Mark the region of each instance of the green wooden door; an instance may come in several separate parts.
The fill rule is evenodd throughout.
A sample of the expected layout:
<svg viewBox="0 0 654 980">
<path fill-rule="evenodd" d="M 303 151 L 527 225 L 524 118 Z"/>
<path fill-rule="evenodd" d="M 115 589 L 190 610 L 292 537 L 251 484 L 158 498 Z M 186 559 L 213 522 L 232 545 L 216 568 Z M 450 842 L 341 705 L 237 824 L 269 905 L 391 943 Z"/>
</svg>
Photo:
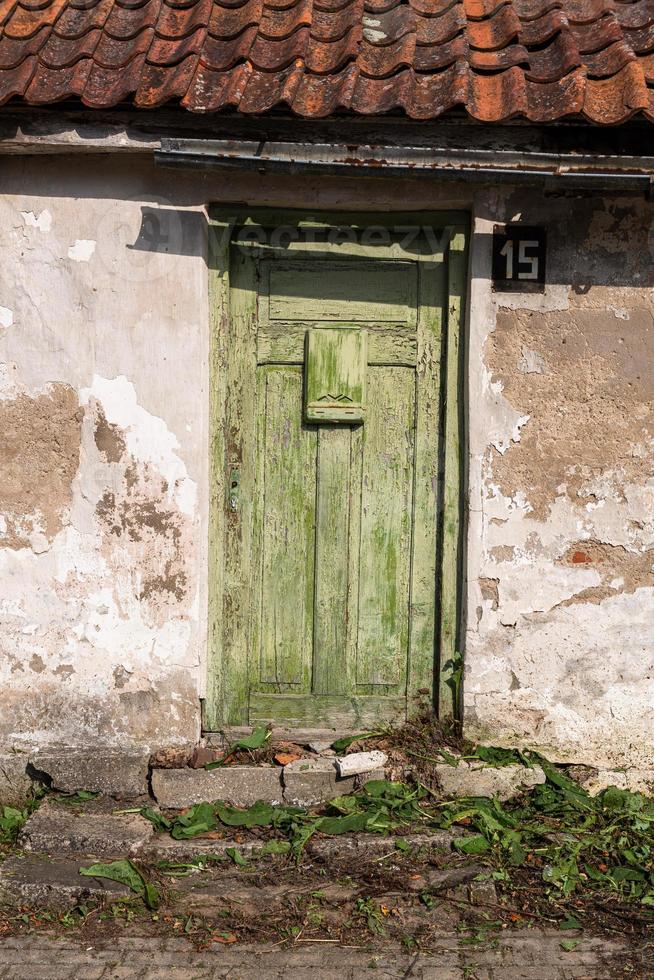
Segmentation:
<svg viewBox="0 0 654 980">
<path fill-rule="evenodd" d="M 437 600 L 443 516 L 442 483 L 445 439 L 442 378 L 444 322 L 448 312 L 448 251 L 409 253 L 391 235 L 385 245 L 330 244 L 329 236 L 302 235 L 283 249 L 262 234 L 228 247 L 229 298 L 221 348 L 224 410 L 213 470 L 225 483 L 216 503 L 218 538 L 213 560 L 222 566 L 212 588 L 217 638 L 211 686 L 213 718 L 222 723 L 242 724 L 266 721 L 306 727 L 351 727 L 404 719 L 417 690 L 433 687 L 437 624 L 443 613 Z M 354 412 L 345 373 L 357 377 L 353 387 L 363 408 Z M 317 390 L 317 412 L 307 409 L 307 387 Z"/>
</svg>

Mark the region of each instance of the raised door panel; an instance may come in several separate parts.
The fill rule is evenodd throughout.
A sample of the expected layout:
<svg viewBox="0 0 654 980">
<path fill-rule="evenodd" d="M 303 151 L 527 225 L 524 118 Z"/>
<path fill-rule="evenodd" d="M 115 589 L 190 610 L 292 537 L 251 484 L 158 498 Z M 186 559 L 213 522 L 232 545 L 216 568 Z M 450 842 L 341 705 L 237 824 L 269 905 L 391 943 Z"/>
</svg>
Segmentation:
<svg viewBox="0 0 654 980">
<path fill-rule="evenodd" d="M 254 563 L 258 596 L 256 625 L 253 638 L 253 649 L 259 651 L 258 668 L 253 677 L 254 684 L 273 685 L 275 690 L 308 691 L 311 685 L 312 640 L 314 625 L 314 532 L 316 516 L 316 429 L 302 425 L 302 374 L 299 368 L 259 368 L 258 469 L 258 502 L 255 541 L 256 554 Z"/>
<path fill-rule="evenodd" d="M 360 505 L 360 557 L 356 681 L 358 687 L 392 686 L 397 689 L 405 683 L 409 636 L 411 541 L 411 519 L 413 488 L 414 451 L 415 373 L 410 368 L 369 368 L 367 416 L 363 434 L 363 454 Z"/>
<path fill-rule="evenodd" d="M 306 260 L 292 264 L 278 262 L 267 264 L 269 293 L 267 308 L 270 321 L 304 321 L 389 322 L 416 325 L 417 267 L 413 262 L 398 262 Z M 266 268 L 261 279 L 266 284 Z M 262 320 L 266 320 L 264 303 Z"/>
</svg>

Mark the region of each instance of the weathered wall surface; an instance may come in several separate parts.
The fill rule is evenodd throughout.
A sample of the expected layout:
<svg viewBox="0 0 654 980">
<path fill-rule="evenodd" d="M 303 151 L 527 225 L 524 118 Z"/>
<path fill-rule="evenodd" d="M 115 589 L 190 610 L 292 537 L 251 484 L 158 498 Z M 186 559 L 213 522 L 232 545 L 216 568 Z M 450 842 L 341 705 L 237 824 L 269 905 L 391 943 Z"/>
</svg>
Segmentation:
<svg viewBox="0 0 654 980">
<path fill-rule="evenodd" d="M 111 161 L 89 160 L 84 165 L 69 161 L 13 161 L 5 165 L 4 194 L 0 202 L 1 269 L 0 480 L 0 609 L 2 620 L 0 671 L 0 740 L 5 746 L 30 747 L 53 743 L 130 746 L 194 740 L 198 735 L 200 662 L 204 640 L 202 578 L 204 539 L 203 498 L 205 494 L 207 298 L 202 223 L 191 243 L 195 254 L 183 254 L 181 221 L 166 229 L 172 251 L 151 252 L 139 247 L 143 205 L 157 205 L 136 174 L 112 173 Z"/>
<path fill-rule="evenodd" d="M 389 197 L 405 207 L 407 189 L 396 183 L 288 179 L 168 173 L 156 170 L 150 158 L 87 157 L 4 158 L 0 221 L 0 627 L 0 748 L 33 748 L 55 743 L 72 745 L 147 746 L 196 741 L 200 731 L 200 700 L 206 685 L 206 616 L 208 465 L 208 318 L 206 203 L 220 200 L 274 205 L 386 210 Z M 453 189 L 432 188 L 424 197 L 426 207 L 453 206 Z"/>
<path fill-rule="evenodd" d="M 478 248 L 474 256 L 470 346 L 470 526 L 467 641 L 466 714 L 469 735 L 539 746 L 562 759 L 572 758 L 606 766 L 652 767 L 654 738 L 654 320 L 652 207 L 641 201 L 551 200 L 539 203 L 511 192 L 503 196 L 489 194 L 478 201 L 476 229 L 480 241 L 491 234 L 493 221 L 517 218 L 548 227 L 549 286 L 543 296 L 492 295 L 488 281 L 488 249 Z"/>
<path fill-rule="evenodd" d="M 654 745 L 654 468 L 653 459 L 654 331 L 650 237 L 651 207 L 639 201 L 537 200 L 533 194 L 479 192 L 474 202 L 465 188 L 352 181 L 164 174 L 145 159 L 7 160 L 0 203 L 0 434 L 0 747 L 55 744 L 156 745 L 197 739 L 205 678 L 208 398 L 207 382 L 208 328 L 205 204 L 217 200 L 336 209 L 471 207 L 475 211 L 469 337 L 467 348 L 469 502 L 465 696 L 468 733 L 492 740 L 536 745 L 561 758 L 649 768 Z M 493 223 L 516 218 L 548 227 L 550 283 L 542 296 L 510 297 L 490 290 L 490 244 Z"/>
</svg>

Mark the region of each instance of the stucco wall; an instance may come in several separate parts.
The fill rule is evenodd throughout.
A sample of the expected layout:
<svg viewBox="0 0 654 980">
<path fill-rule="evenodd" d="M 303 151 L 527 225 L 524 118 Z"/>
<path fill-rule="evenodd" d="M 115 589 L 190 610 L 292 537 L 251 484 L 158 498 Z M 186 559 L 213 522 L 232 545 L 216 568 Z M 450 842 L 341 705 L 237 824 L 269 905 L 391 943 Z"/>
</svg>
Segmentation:
<svg viewBox="0 0 654 980">
<path fill-rule="evenodd" d="M 125 167 L 92 157 L 90 162 L 15 160 L 6 165 L 0 222 L 2 241 L 2 400 L 0 404 L 0 498 L 3 516 L 1 562 L 2 658 L 0 662 L 0 732 L 8 745 L 103 742 L 122 745 L 195 739 L 198 732 L 199 665 L 204 637 L 202 578 L 204 545 L 203 502 L 206 498 L 207 296 L 202 222 L 198 223 L 192 254 L 181 254 L 183 223 L 175 214 L 163 226 L 171 253 L 144 251 L 138 240 L 143 204 L 156 205 L 158 196 Z"/>
<path fill-rule="evenodd" d="M 539 200 L 511 192 L 479 196 L 475 227 L 478 242 L 488 240 L 494 220 L 516 218 L 548 227 L 548 288 L 543 296 L 493 295 L 489 287 L 489 252 L 481 246 L 474 252 L 469 353 L 469 460 L 470 506 L 465 705 L 469 735 L 538 746 L 553 756 L 609 766 L 652 768 L 654 741 L 654 298 L 654 209 L 640 200 Z"/>
<path fill-rule="evenodd" d="M 0 295 L 1 401 L 0 563 L 2 631 L 0 669 L 0 742 L 6 746 L 68 744 L 156 745 L 197 739 L 205 677 L 208 399 L 208 330 L 205 203 L 214 200 L 338 209 L 469 207 L 474 211 L 468 365 L 469 532 L 467 553 L 466 716 L 469 734 L 538 745 L 562 757 L 645 766 L 654 744 L 650 721 L 654 699 L 654 485 L 651 406 L 654 370 L 649 230 L 651 208 L 640 201 L 551 200 L 539 202 L 533 193 L 479 191 L 474 199 L 464 187 L 375 182 L 165 174 L 147 159 L 14 159 L 3 164 Z M 549 285 L 544 295 L 513 299 L 490 293 L 490 238 L 493 222 L 518 217 L 549 228 Z"/>
</svg>

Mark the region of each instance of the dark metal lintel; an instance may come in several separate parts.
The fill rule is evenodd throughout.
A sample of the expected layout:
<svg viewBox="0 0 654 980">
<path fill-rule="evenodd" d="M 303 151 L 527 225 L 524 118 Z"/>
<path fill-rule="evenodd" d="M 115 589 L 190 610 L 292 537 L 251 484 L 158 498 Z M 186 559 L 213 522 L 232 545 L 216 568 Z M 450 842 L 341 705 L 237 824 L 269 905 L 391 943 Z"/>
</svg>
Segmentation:
<svg viewBox="0 0 654 980">
<path fill-rule="evenodd" d="M 596 155 L 538 153 L 515 150 L 458 150 L 437 148 L 305 143 L 235 140 L 162 139 L 161 148 L 154 151 L 155 162 L 160 166 L 177 169 L 242 170 L 270 173 L 331 175 L 359 177 L 432 179 L 481 183 L 540 186 L 547 192 L 602 191 L 649 194 L 654 176 L 654 157 L 621 157 Z"/>
</svg>

